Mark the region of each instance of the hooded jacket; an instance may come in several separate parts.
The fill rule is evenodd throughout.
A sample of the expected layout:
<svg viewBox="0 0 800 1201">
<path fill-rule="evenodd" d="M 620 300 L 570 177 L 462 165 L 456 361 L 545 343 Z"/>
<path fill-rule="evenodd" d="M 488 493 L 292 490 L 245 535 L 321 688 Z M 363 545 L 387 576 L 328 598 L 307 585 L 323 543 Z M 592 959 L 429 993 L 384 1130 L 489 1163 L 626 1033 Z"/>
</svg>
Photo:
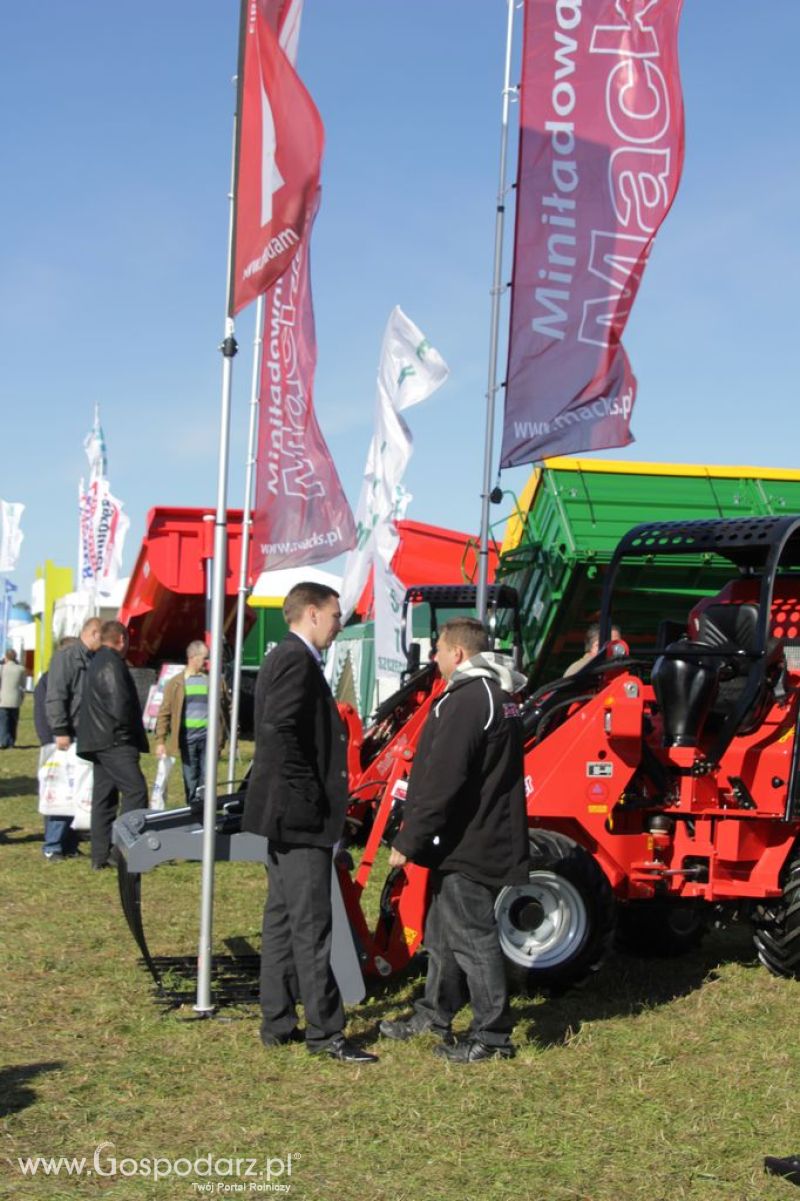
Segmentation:
<svg viewBox="0 0 800 1201">
<path fill-rule="evenodd" d="M 402 828 L 393 845 L 411 861 L 444 872 L 456 872 L 493 887 L 527 881 L 529 850 L 523 775 L 523 737 L 518 708 L 509 694 L 522 688 L 526 678 L 511 669 L 501 655 L 486 653 L 474 656 L 453 674 L 444 693 L 432 708 L 422 732 L 409 781 Z"/>
</svg>

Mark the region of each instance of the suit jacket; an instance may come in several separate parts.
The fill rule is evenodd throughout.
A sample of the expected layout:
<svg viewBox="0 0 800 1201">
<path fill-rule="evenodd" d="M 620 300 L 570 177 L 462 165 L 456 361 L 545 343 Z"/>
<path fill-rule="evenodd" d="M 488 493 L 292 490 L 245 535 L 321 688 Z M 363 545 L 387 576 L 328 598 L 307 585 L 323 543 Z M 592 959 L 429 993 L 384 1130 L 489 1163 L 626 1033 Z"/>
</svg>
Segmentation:
<svg viewBox="0 0 800 1201">
<path fill-rule="evenodd" d="M 266 657 L 259 671 L 255 697 L 255 754 L 248 782 L 242 825 L 242 829 L 281 843 L 330 847 L 341 837 L 349 794 L 346 756 L 347 735 L 322 669 L 302 640 L 291 632 Z"/>
</svg>

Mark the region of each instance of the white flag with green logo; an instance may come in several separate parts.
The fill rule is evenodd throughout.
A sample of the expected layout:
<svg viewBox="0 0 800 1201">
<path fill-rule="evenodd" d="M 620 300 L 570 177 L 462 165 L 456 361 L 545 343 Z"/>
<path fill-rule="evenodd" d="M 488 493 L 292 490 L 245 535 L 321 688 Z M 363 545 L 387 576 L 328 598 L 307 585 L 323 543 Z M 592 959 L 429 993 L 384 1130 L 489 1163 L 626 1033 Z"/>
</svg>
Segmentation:
<svg viewBox="0 0 800 1201">
<path fill-rule="evenodd" d="M 393 577 L 389 569 L 399 540 L 395 522 L 403 517 L 410 497 L 402 486 L 402 479 L 412 451 L 412 437 L 401 413 L 431 396 L 448 376 L 448 367 L 439 353 L 398 306 L 392 311 L 384 333 L 377 382 L 375 429 L 368 454 L 356 518 L 356 547 L 348 555 L 342 584 L 341 605 L 344 621 L 351 615 L 367 582 L 371 566 L 375 563 L 376 667 L 378 675 L 395 675 L 394 670 L 380 668 L 380 660 L 396 662 L 396 635 L 400 622 L 387 628 L 387 617 L 396 607 L 388 596 L 377 597 L 379 589 L 387 590 Z"/>
</svg>

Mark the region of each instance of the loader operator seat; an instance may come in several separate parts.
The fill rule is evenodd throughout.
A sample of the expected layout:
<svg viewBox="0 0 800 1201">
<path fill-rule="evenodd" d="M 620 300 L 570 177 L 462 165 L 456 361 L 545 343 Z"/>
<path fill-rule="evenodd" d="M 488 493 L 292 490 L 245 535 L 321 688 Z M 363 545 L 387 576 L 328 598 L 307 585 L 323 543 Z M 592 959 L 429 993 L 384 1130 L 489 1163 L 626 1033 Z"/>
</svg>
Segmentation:
<svg viewBox="0 0 800 1201">
<path fill-rule="evenodd" d="M 719 687 L 711 711 L 709 724 L 712 730 L 733 714 L 743 694 L 754 660 L 751 656 L 757 646 L 758 606 L 748 603 L 735 604 L 710 604 L 700 612 L 698 622 L 698 642 L 731 652 L 720 659 Z M 766 656 L 761 685 L 751 704 L 738 722 L 735 734 L 749 734 L 760 726 L 773 702 L 785 673 L 783 641 L 771 636 L 767 641 Z"/>
<path fill-rule="evenodd" d="M 701 655 L 702 648 L 699 643 L 688 638 L 682 638 L 669 644 L 655 661 L 651 673 L 651 682 L 662 716 L 664 746 L 694 746 L 716 699 L 719 685 L 720 661 Z"/>
<path fill-rule="evenodd" d="M 670 644 L 653 666 L 651 680 L 663 718 L 663 737 L 665 746 L 696 746 L 701 733 L 714 735 L 734 713 L 742 697 L 754 660 L 750 657 L 756 645 L 759 608 L 752 604 L 709 604 L 698 615 L 694 637 L 680 639 Z M 735 734 L 749 733 L 760 725 L 774 698 L 776 686 L 783 673 L 783 647 L 780 639 L 770 638 L 762 685 L 753 701 L 737 724 Z"/>
</svg>

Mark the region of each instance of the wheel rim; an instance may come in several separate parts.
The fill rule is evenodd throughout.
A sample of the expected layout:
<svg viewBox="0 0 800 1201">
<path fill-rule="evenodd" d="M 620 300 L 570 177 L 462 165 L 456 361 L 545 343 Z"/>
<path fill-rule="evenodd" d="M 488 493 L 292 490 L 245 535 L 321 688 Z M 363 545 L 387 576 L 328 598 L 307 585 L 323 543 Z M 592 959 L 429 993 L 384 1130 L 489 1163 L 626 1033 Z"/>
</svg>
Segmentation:
<svg viewBox="0 0 800 1201">
<path fill-rule="evenodd" d="M 504 955 L 513 963 L 524 968 L 546 969 L 562 966 L 576 954 L 584 942 L 589 924 L 585 902 L 577 888 L 568 880 L 552 872 L 539 871 L 531 873 L 528 884 L 503 888 L 497 898 L 495 909 L 500 943 Z"/>
</svg>

